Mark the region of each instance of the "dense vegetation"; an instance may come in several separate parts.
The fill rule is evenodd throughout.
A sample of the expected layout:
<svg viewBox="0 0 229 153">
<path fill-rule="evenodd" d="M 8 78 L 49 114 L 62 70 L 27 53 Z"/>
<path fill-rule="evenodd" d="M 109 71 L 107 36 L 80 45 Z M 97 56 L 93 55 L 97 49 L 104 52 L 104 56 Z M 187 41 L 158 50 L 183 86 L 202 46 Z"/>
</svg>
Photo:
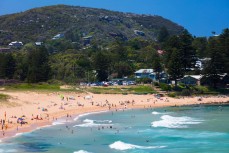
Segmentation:
<svg viewBox="0 0 229 153">
<path fill-rule="evenodd" d="M 54 82 L 58 80 L 68 83 L 77 83 L 82 81 L 91 82 L 108 80 L 113 78 L 130 77 L 134 77 L 134 71 L 145 68 L 153 68 L 157 74 L 163 71 L 168 73 L 171 80 L 175 80 L 177 86 L 177 80 L 181 78 L 186 74 L 201 74 L 205 75 L 206 82 L 212 87 L 216 87 L 220 79 L 220 75 L 229 72 L 229 29 L 224 29 L 220 35 L 207 38 L 198 38 L 194 37 L 186 30 L 160 17 L 128 14 L 108 11 L 104 10 L 65 6 L 60 6 L 35 9 L 19 14 L 0 17 L 0 21 L 2 21 L 1 28 L 7 28 L 12 29 L 9 34 L 3 35 L 14 39 L 20 37 L 28 42 L 22 48 L 14 48 L 15 52 L 1 53 L 0 58 L 0 79 L 16 79 L 25 82 L 33 83 L 42 82 Z M 73 32 L 84 32 L 86 28 L 89 35 L 94 35 L 91 43 L 82 49 L 80 45 L 82 36 L 76 35 Z M 35 16 L 44 22 L 48 22 L 44 31 L 32 26 L 28 22 L 25 26 L 22 21 L 33 20 Z M 130 37 L 127 35 L 128 29 L 133 32 L 134 29 L 138 28 L 141 24 L 142 30 L 153 32 L 154 34 L 145 32 L 146 35 Z M 125 33 L 125 37 L 117 37 L 109 38 L 104 32 L 112 31 L 118 26 L 120 32 Z M 196 61 L 201 58 L 210 58 L 203 69 L 196 67 Z M 40 37 L 39 33 L 43 36 L 47 34 L 43 45 L 39 46 L 34 45 L 33 39 Z M 65 30 L 65 37 L 54 40 L 50 39 L 52 35 L 58 33 Z M 78 26 L 73 26 L 71 30 L 67 27 L 83 21 L 89 24 L 83 29 L 73 29 L 76 28 L 82 28 L 83 23 Z M 102 28 L 100 27 L 109 24 L 111 29 Z M 47 20 L 47 14 L 52 17 L 52 20 Z M 61 18 L 62 15 L 65 20 L 60 23 Z M 17 23 L 17 29 L 11 27 Z M 97 31 L 88 30 L 87 26 L 93 29 Z M 77 19 L 70 22 L 73 17 Z M 124 23 L 127 28 L 122 28 Z M 47 27 L 51 27 L 47 32 Z M 151 36 L 151 40 L 146 38 Z M 157 51 L 162 49 L 162 53 Z M 101 37 L 97 35 L 101 33 Z M 3 44 L 6 42 L 4 38 Z M 97 38 L 100 40 L 93 40 Z"/>
<path fill-rule="evenodd" d="M 51 80 L 60 80 L 69 83 L 74 83 L 82 81 L 103 81 L 112 78 L 118 78 L 126 76 L 133 77 L 133 72 L 138 69 L 143 68 L 154 68 L 156 72 L 160 72 L 163 70 L 169 73 L 172 80 L 176 80 L 183 77 L 186 74 L 205 74 L 210 80 L 212 87 L 216 85 L 220 74 L 228 73 L 229 61 L 228 47 L 229 30 L 225 29 L 222 34 L 217 37 L 211 37 L 207 39 L 204 47 L 207 50 L 199 50 L 199 48 L 203 48 L 203 43 L 197 43 L 198 41 L 202 41 L 202 39 L 193 37 L 186 31 L 177 36 L 167 36 L 166 40 L 162 42 L 157 42 L 149 41 L 137 38 L 127 41 L 120 41 L 118 40 L 110 44 L 108 48 L 104 49 L 98 48 L 98 46 L 93 46 L 87 49 L 83 50 L 68 49 L 60 53 L 49 53 L 46 45 L 36 46 L 32 44 L 28 44 L 18 51 L 10 53 L 2 53 L 0 57 L 1 58 L 0 69 L 0 77 L 6 79 L 16 79 L 33 83 Z M 196 68 L 195 62 L 198 58 L 202 57 L 200 52 L 205 52 L 205 57 L 211 58 L 202 71 Z M 157 50 L 162 48 L 165 52 L 159 55 Z"/>
</svg>

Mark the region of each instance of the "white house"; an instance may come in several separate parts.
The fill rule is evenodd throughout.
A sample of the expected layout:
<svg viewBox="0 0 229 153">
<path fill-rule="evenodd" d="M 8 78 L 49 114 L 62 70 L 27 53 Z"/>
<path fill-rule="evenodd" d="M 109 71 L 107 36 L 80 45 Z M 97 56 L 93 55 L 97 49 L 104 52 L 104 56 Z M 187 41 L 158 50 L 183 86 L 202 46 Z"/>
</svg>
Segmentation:
<svg viewBox="0 0 229 153">
<path fill-rule="evenodd" d="M 21 42 L 16 41 L 9 43 L 9 46 L 12 47 L 19 47 L 23 46 L 23 43 Z"/>
</svg>

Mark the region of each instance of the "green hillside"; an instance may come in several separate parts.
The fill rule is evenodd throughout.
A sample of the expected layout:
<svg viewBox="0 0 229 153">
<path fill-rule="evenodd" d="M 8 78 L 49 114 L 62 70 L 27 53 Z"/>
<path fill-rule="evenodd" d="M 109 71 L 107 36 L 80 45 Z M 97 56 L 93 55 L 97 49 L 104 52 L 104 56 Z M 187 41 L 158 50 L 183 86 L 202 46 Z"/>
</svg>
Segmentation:
<svg viewBox="0 0 229 153">
<path fill-rule="evenodd" d="M 138 37 L 148 40 L 156 40 L 158 36 L 159 31 L 162 27 L 166 27 L 168 31 L 171 35 L 176 35 L 181 33 L 184 29 L 183 27 L 176 24 L 170 21 L 159 16 L 145 15 L 141 15 L 126 13 L 117 12 L 101 9 L 89 8 L 72 6 L 60 5 L 51 6 L 33 9 L 20 13 L 8 15 L 0 16 L 0 46 L 7 46 L 10 42 L 15 41 L 21 41 L 25 44 L 31 42 L 38 41 L 42 41 L 44 42 L 52 39 L 55 35 L 59 34 L 63 34 L 65 36 L 63 38 L 72 43 L 78 44 L 78 47 L 82 47 L 84 43 L 83 37 L 91 36 L 90 42 L 103 44 L 105 45 L 117 39 L 126 40 L 132 39 Z M 141 31 L 138 33 L 134 30 Z"/>
</svg>

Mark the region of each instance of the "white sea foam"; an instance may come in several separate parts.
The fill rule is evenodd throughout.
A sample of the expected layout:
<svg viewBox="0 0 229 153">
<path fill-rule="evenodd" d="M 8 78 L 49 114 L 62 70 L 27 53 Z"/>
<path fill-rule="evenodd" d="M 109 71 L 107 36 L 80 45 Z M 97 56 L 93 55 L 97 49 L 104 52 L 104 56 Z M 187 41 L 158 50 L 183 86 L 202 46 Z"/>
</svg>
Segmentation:
<svg viewBox="0 0 229 153">
<path fill-rule="evenodd" d="M 81 124 L 72 126 L 75 127 L 91 127 L 106 126 L 110 126 L 114 124 L 109 124 L 113 122 L 110 120 L 94 120 L 86 119 L 83 121 L 85 123 Z"/>
<path fill-rule="evenodd" d="M 8 153 L 19 152 L 15 149 L 10 149 L 6 150 L 0 149 L 0 153 Z"/>
<path fill-rule="evenodd" d="M 156 111 L 152 112 L 153 115 L 157 115 L 164 114 L 166 113 L 157 112 Z"/>
<path fill-rule="evenodd" d="M 202 123 L 203 120 L 200 120 L 185 116 L 181 117 L 175 117 L 168 115 L 164 115 L 160 118 L 163 120 L 157 121 L 152 122 L 152 126 L 154 127 L 158 127 L 175 128 L 186 128 L 189 126 L 187 125 L 198 124 Z"/>
<path fill-rule="evenodd" d="M 20 136 L 21 135 L 25 133 L 16 133 L 14 137 Z"/>
<path fill-rule="evenodd" d="M 72 152 L 75 153 L 92 153 L 84 150 L 80 150 L 78 151 Z"/>
<path fill-rule="evenodd" d="M 77 116 L 77 117 L 74 118 L 74 122 L 75 121 L 82 117 L 94 114 L 96 114 L 108 112 L 109 111 L 99 111 L 97 112 L 85 113 Z"/>
<path fill-rule="evenodd" d="M 54 125 L 62 125 L 67 123 L 71 121 L 67 121 L 63 119 L 61 119 L 56 121 L 55 121 L 51 124 Z"/>
<path fill-rule="evenodd" d="M 125 143 L 121 141 L 118 141 L 114 142 L 115 143 L 109 145 L 110 148 L 112 149 L 119 150 L 124 151 L 122 150 L 137 149 L 155 149 L 164 148 L 167 146 L 142 146 L 131 144 Z"/>
</svg>

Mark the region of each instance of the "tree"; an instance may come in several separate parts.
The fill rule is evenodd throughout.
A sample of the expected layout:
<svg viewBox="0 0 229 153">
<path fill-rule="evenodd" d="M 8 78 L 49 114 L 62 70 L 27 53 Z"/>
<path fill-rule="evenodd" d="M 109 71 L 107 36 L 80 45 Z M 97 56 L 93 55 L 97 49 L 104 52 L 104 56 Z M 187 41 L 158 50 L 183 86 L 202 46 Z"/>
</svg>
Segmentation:
<svg viewBox="0 0 229 153">
<path fill-rule="evenodd" d="M 162 67 L 160 57 L 158 54 L 158 53 L 155 52 L 154 55 L 153 64 L 153 68 L 156 73 L 156 77 L 159 81 L 160 79 L 160 72 L 162 71 Z"/>
<path fill-rule="evenodd" d="M 192 46 L 193 37 L 191 35 L 187 30 L 184 30 L 182 34 L 179 37 L 181 44 L 182 45 L 178 48 L 181 52 L 182 56 L 182 64 L 185 71 L 186 72 L 191 70 L 191 68 L 195 68 L 196 60 L 197 60 L 196 55 L 195 49 Z"/>
<path fill-rule="evenodd" d="M 222 75 L 223 74 L 225 70 L 224 69 L 224 61 L 223 54 L 220 52 L 218 44 L 218 40 L 215 38 L 211 38 L 209 41 L 209 46 L 208 46 L 210 54 L 210 56 L 211 60 L 208 63 L 204 70 L 205 76 L 205 80 L 210 83 L 210 85 L 214 87 L 215 88 L 217 87 L 217 83 L 221 82 L 220 81 L 220 75 Z"/>
<path fill-rule="evenodd" d="M 163 45 L 163 47 L 165 50 L 166 51 L 164 59 L 165 66 L 168 67 L 168 64 L 169 62 L 174 49 L 179 49 L 181 45 L 181 42 L 178 36 L 171 36 Z"/>
<path fill-rule="evenodd" d="M 12 79 L 14 75 L 15 69 L 15 60 L 12 55 L 12 53 L 8 53 L 4 54 L 5 53 L 1 54 L 0 59 L 1 63 L 0 61 L 0 78 L 8 79 Z"/>
<path fill-rule="evenodd" d="M 177 86 L 177 80 L 183 77 L 184 73 L 184 71 L 182 63 L 183 62 L 182 57 L 182 52 L 180 50 L 174 49 L 171 56 L 168 66 L 168 72 L 170 76 L 171 79 L 175 81 L 175 86 Z"/>
<path fill-rule="evenodd" d="M 130 75 L 133 71 L 131 65 L 129 63 L 125 62 L 119 62 L 115 64 L 115 70 L 118 74 L 117 78 L 118 76 L 118 78 L 122 78 L 122 77 Z"/>
<path fill-rule="evenodd" d="M 109 55 L 101 51 L 99 51 L 94 55 L 93 59 L 94 69 L 96 70 L 97 74 L 97 79 L 100 81 L 104 81 L 108 79 L 110 64 L 110 62 Z"/>
<path fill-rule="evenodd" d="M 27 59 L 28 61 L 28 68 L 27 81 L 30 83 L 34 83 L 42 81 L 47 81 L 49 77 L 49 71 L 50 69 L 48 63 L 48 55 L 49 57 L 47 50 L 44 46 L 39 47 L 31 48 L 31 49 L 28 53 Z"/>
<path fill-rule="evenodd" d="M 227 28 L 228 29 L 224 29 L 222 34 L 221 35 L 220 34 L 218 38 L 219 40 L 218 44 L 219 50 L 221 51 L 221 55 L 222 53 L 224 57 L 224 62 L 226 71 L 224 72 L 227 72 L 229 75 L 229 29 Z"/>
<path fill-rule="evenodd" d="M 201 58 L 207 57 L 209 56 L 207 50 L 207 46 L 208 42 L 206 37 L 198 37 L 194 39 L 192 43 L 192 45 L 196 52 L 198 57 Z"/>
<path fill-rule="evenodd" d="M 161 42 L 159 43 L 164 42 L 168 39 L 169 36 L 169 33 L 166 27 L 163 26 L 162 29 L 161 27 L 158 35 L 158 42 Z"/>
</svg>

